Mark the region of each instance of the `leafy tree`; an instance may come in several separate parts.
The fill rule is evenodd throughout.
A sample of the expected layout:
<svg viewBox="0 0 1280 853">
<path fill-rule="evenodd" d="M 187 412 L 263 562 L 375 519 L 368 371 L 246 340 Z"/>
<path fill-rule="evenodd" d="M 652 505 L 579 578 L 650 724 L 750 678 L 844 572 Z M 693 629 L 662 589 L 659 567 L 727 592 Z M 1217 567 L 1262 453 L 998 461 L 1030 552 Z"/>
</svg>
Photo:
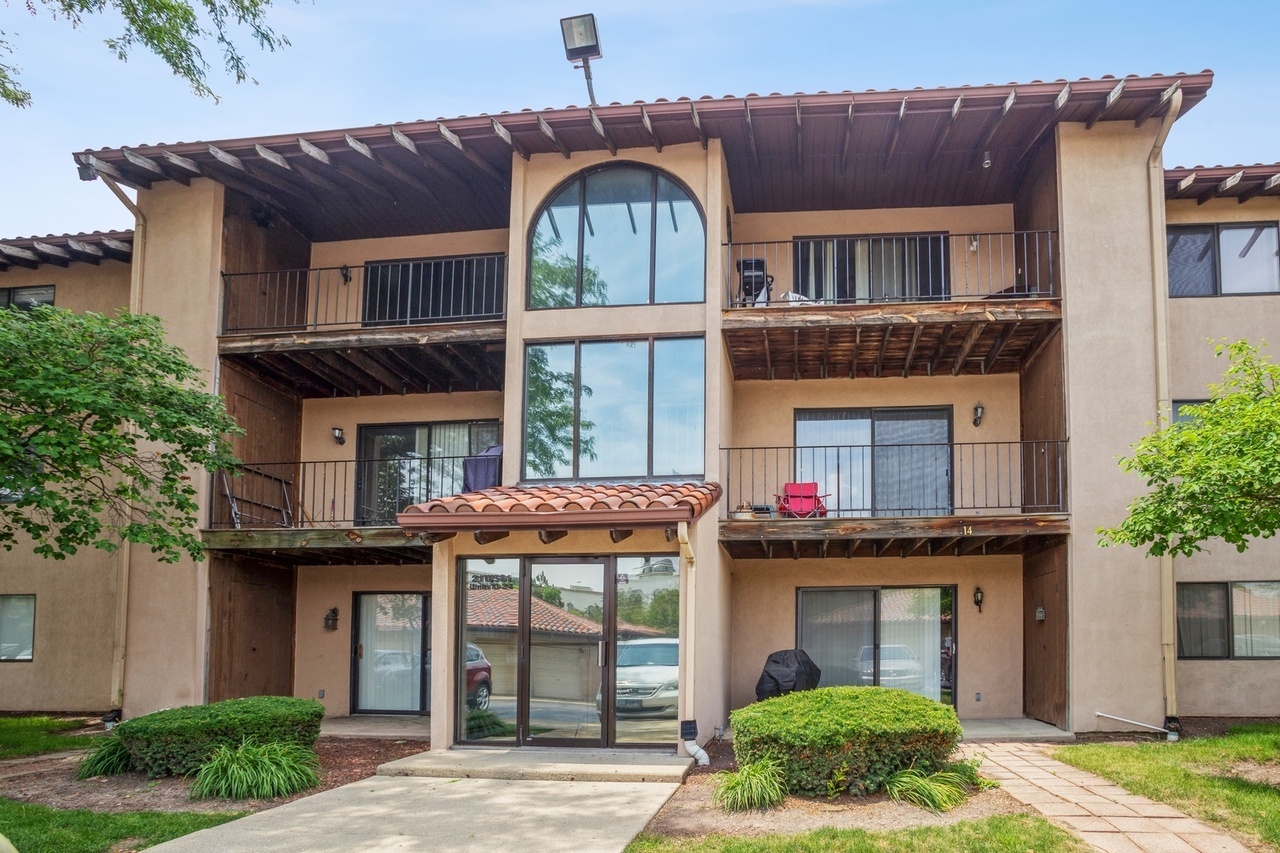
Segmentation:
<svg viewBox="0 0 1280 853">
<path fill-rule="evenodd" d="M 104 44 L 119 60 L 125 61 L 132 49 L 140 45 L 160 57 L 176 75 L 187 81 L 196 95 L 218 99 L 206 82 L 209 68 L 199 43 L 212 39 L 222 53 L 226 71 L 234 76 L 237 83 L 248 79 L 246 61 L 232 39 L 232 27 L 246 28 L 248 36 L 261 48 L 272 51 L 289 44 L 287 37 L 275 33 L 265 22 L 265 13 L 273 0 L 79 0 L 25 0 L 26 9 L 34 16 L 42 6 L 55 17 L 65 19 L 74 27 L 79 27 L 87 15 L 112 12 L 123 18 L 124 30 L 119 36 L 107 39 Z M 14 106 L 25 107 L 31 103 L 31 96 L 16 79 L 19 68 L 0 60 L 0 98 Z M 13 48 L 5 39 L 6 32 L 0 30 L 0 58 L 13 53 Z"/>
<path fill-rule="evenodd" d="M 113 551 L 121 540 L 149 546 L 165 562 L 177 562 L 184 553 L 201 560 L 203 545 L 194 529 L 199 512 L 190 469 L 229 470 L 239 464 L 231 453 L 230 435 L 240 433 L 218 396 L 202 391 L 199 373 L 181 350 L 165 341 L 161 321 L 154 316 L 125 314 L 114 318 L 44 306 L 32 310 L 0 309 L 0 513 L 0 546 L 11 551 L 22 536 L 31 540 L 37 555 L 61 560 L 85 545 Z"/>
<path fill-rule="evenodd" d="M 564 609 L 564 604 L 561 589 L 550 582 L 545 573 L 542 572 L 532 579 L 531 588 L 532 595 L 556 607 Z"/>
<path fill-rule="evenodd" d="M 1230 362 L 1221 384 L 1211 386 L 1211 399 L 1204 404 L 1183 406 L 1181 413 L 1187 417 L 1139 440 L 1131 457 L 1120 459 L 1121 468 L 1142 475 L 1151 491 L 1135 500 L 1129 507 L 1128 517 L 1117 527 L 1100 529 L 1101 543 L 1146 547 L 1149 556 L 1171 554 L 1188 556 L 1203 549 L 1201 543 L 1220 538 L 1243 552 L 1254 537 L 1269 538 L 1280 525 L 1280 365 L 1274 364 L 1246 341 L 1217 346 L 1217 356 L 1228 355 Z"/>
<path fill-rule="evenodd" d="M 675 588 L 654 591 L 650 601 L 644 624 L 659 630 L 668 636 L 678 636 L 679 622 L 679 590 Z"/>
</svg>

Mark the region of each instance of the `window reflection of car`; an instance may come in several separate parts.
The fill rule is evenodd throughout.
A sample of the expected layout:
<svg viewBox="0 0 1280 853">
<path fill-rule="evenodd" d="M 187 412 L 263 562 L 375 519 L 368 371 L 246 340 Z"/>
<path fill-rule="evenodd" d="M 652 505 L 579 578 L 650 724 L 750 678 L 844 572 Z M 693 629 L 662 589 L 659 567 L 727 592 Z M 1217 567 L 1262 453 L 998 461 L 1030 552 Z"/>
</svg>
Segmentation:
<svg viewBox="0 0 1280 853">
<path fill-rule="evenodd" d="M 620 714 L 641 714 L 673 718 L 677 716 L 679 664 L 679 641 L 675 638 L 654 638 L 618 642 L 616 652 L 615 711 Z M 601 696 L 598 691 L 596 701 L 598 711 L 601 706 Z"/>
<path fill-rule="evenodd" d="M 488 710 L 492 692 L 492 668 L 483 651 L 476 645 L 469 642 L 466 645 L 466 696 L 468 709 Z"/>
<path fill-rule="evenodd" d="M 1264 634 L 1234 634 L 1234 657 L 1280 657 L 1280 638 Z"/>
<path fill-rule="evenodd" d="M 409 651 L 393 650 L 374 650 L 374 666 L 377 677 L 381 683 L 385 685 L 406 688 L 412 685 L 420 664 L 420 655 Z"/>
<path fill-rule="evenodd" d="M 915 653 L 907 645 L 881 645 L 880 650 L 880 663 L 879 686 L 894 687 L 918 691 L 923 685 L 923 669 Z M 858 684 L 870 685 L 875 683 L 875 646 L 863 646 L 858 652 Z"/>
</svg>

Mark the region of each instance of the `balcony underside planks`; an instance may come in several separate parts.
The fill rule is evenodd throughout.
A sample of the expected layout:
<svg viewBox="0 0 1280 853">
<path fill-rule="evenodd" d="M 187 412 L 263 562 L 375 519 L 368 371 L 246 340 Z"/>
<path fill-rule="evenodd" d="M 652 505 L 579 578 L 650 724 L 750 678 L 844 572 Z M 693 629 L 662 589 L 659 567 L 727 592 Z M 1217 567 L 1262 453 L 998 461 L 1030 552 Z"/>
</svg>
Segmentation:
<svg viewBox="0 0 1280 853">
<path fill-rule="evenodd" d="M 731 309 L 723 312 L 722 327 L 735 379 L 804 379 L 984 374 L 1017 372 L 1027 367 L 1061 325 L 1061 308 L 1056 300 L 1000 300 L 989 300 L 879 305 L 787 306 Z"/>
<path fill-rule="evenodd" d="M 258 558 L 290 565 L 430 565 L 432 557 L 432 545 L 395 527 L 361 528 L 315 528 L 208 530 L 202 531 L 202 538 L 207 549 L 214 553 Z"/>
<path fill-rule="evenodd" d="M 505 364 L 505 325 L 503 321 L 429 326 L 271 333 L 251 336 L 223 336 L 219 343 L 220 355 L 274 385 L 307 398 L 491 390 L 502 390 Z"/>
<path fill-rule="evenodd" d="M 721 544 L 733 559 L 762 559 L 985 556 L 1031 554 L 1062 543 L 1069 531 L 1069 517 L 1061 514 L 1043 515 L 942 517 L 938 518 L 845 518 L 721 520 L 719 534 Z"/>
</svg>

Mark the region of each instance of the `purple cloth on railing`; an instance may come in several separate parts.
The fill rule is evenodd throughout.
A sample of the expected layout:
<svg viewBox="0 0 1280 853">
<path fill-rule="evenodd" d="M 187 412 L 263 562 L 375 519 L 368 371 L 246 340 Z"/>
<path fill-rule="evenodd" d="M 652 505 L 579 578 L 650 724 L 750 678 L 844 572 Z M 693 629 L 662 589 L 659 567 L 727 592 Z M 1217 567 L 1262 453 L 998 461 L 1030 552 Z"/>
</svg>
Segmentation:
<svg viewBox="0 0 1280 853">
<path fill-rule="evenodd" d="M 502 445 L 492 445 L 477 456 L 469 457 L 463 460 L 463 492 L 471 492 L 495 487 L 501 484 L 501 473 Z"/>
</svg>

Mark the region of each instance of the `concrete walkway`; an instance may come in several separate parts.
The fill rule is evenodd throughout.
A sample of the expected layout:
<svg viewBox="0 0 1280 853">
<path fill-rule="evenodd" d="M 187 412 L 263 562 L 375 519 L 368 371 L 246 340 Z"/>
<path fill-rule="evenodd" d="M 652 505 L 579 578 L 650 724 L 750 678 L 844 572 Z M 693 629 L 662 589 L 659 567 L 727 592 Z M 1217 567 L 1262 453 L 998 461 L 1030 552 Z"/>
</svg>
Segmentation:
<svg viewBox="0 0 1280 853">
<path fill-rule="evenodd" d="M 1225 833 L 1188 816 L 1174 808 L 1128 792 L 1116 784 L 1048 757 L 1045 750 L 1050 744 L 1000 742 L 988 743 L 966 741 L 961 748 L 968 757 L 983 752 L 982 774 L 1000 781 L 1002 790 L 1055 823 L 1075 833 L 1098 850 L 1114 853 L 1250 853 L 1247 848 Z"/>
</svg>

